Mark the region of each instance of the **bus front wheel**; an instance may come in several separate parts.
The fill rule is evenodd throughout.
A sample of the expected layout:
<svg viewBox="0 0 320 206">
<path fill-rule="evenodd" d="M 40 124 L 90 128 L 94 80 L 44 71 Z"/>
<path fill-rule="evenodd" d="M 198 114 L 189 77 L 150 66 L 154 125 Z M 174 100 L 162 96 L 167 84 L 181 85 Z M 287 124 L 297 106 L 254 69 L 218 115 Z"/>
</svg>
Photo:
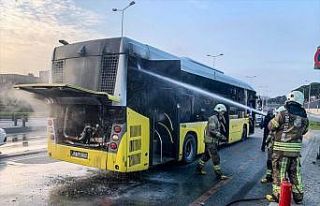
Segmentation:
<svg viewBox="0 0 320 206">
<path fill-rule="evenodd" d="M 183 159 L 184 163 L 190 163 L 195 160 L 197 152 L 196 147 L 197 146 L 196 142 L 196 138 L 191 134 L 187 134 L 184 141 L 183 148 Z"/>
</svg>

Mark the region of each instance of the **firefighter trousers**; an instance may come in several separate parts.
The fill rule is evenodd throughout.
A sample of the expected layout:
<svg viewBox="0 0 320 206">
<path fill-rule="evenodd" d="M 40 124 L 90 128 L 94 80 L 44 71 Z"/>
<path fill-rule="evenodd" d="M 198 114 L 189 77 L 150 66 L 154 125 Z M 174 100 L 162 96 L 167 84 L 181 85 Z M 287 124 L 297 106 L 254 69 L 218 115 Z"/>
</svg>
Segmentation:
<svg viewBox="0 0 320 206">
<path fill-rule="evenodd" d="M 301 172 L 301 168 L 300 157 L 292 157 L 284 156 L 282 152 L 280 151 L 273 151 L 272 158 L 273 176 L 272 174 L 273 180 L 273 194 L 277 197 L 279 197 L 280 191 L 280 185 L 282 180 L 287 177 L 290 181 L 292 185 L 292 189 L 293 197 L 295 201 L 302 201 L 303 197 L 303 188 Z"/>
<path fill-rule="evenodd" d="M 267 152 L 267 166 L 266 177 L 271 179 L 272 177 L 272 155 L 273 151 L 272 146 L 270 147 L 268 147 Z"/>
<path fill-rule="evenodd" d="M 264 128 L 263 139 L 261 145 L 261 150 L 264 151 L 265 151 L 266 143 L 267 138 L 269 134 L 269 130 L 265 129 Z"/>
<path fill-rule="evenodd" d="M 205 151 L 198 163 L 198 170 L 202 170 L 206 162 L 210 160 L 208 159 L 211 159 L 213 163 L 213 169 L 215 173 L 217 176 L 221 176 L 222 174 L 220 164 L 220 157 L 218 151 L 217 146 L 215 143 L 209 144 L 206 143 L 205 146 Z"/>
</svg>

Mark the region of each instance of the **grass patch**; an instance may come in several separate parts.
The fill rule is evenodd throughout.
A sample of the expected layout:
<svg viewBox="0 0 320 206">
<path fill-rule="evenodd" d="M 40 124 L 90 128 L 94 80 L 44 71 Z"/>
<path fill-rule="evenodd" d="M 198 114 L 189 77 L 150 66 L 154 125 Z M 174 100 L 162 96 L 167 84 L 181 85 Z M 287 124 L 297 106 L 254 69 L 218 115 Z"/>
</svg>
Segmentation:
<svg viewBox="0 0 320 206">
<path fill-rule="evenodd" d="M 318 122 L 310 121 L 309 126 L 310 129 L 315 130 L 320 130 L 320 122 Z"/>
<path fill-rule="evenodd" d="M 12 119 L 13 113 L 13 112 L 0 112 L 0 119 Z M 16 116 L 17 118 L 21 118 L 23 116 L 31 116 L 29 115 L 33 113 L 31 112 L 14 112 Z"/>
</svg>

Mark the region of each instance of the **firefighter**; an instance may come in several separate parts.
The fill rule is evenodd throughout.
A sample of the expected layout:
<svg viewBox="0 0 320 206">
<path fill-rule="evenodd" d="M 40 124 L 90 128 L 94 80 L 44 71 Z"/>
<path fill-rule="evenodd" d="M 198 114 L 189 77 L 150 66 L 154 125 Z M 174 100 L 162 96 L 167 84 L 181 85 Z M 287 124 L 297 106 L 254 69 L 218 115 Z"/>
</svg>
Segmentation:
<svg viewBox="0 0 320 206">
<path fill-rule="evenodd" d="M 272 182 L 272 154 L 273 150 L 272 150 L 274 139 L 274 132 L 270 132 L 268 136 L 266 141 L 267 151 L 267 168 L 265 176 L 261 179 L 261 183 L 268 183 Z M 282 106 L 277 109 L 276 108 L 275 114 L 277 115 L 281 112 L 285 110 L 285 108 L 286 107 Z"/>
<path fill-rule="evenodd" d="M 308 125 L 309 123 L 305 109 L 302 106 L 304 101 L 304 97 L 302 93 L 298 91 L 293 91 L 288 94 L 285 106 L 285 110 L 281 112 L 274 118 L 273 118 L 269 124 L 269 129 L 273 132 L 275 132 L 272 157 L 273 179 L 273 190 L 272 195 L 267 195 L 266 198 L 270 201 L 279 201 L 280 185 L 282 180 L 287 177 L 293 186 L 292 188 L 293 198 L 297 204 L 301 204 L 303 199 L 303 187 L 301 179 L 301 165 L 300 160 L 303 136 L 308 130 Z"/>
<path fill-rule="evenodd" d="M 92 127 L 90 123 L 86 123 L 82 133 L 81 134 L 79 140 L 80 141 L 85 144 L 90 144 L 91 139 L 93 136 L 94 132 L 94 128 Z"/>
<path fill-rule="evenodd" d="M 268 136 L 270 131 L 269 132 L 268 124 L 271 120 L 274 117 L 273 112 L 272 110 L 268 110 L 267 114 L 264 118 L 262 122 L 261 120 L 260 126 L 261 130 L 263 127 L 264 131 L 263 134 L 263 138 L 261 146 L 261 151 L 264 152 L 265 152 L 266 142 Z"/>
<path fill-rule="evenodd" d="M 204 141 L 205 145 L 205 152 L 202 156 L 198 163 L 197 168 L 197 172 L 200 174 L 205 175 L 206 173 L 204 170 L 205 163 L 211 158 L 213 163 L 213 169 L 216 175 L 216 179 L 223 180 L 228 179 L 228 177 L 224 175 L 223 174 L 220 167 L 220 159 L 217 148 L 218 141 L 226 141 L 226 137 L 225 136 L 221 134 L 220 127 L 221 125 L 220 120 L 224 119 L 222 117 L 227 110 L 225 105 L 221 104 L 217 104 L 214 109 L 214 114 L 210 117 L 209 117 L 206 129 Z"/>
</svg>

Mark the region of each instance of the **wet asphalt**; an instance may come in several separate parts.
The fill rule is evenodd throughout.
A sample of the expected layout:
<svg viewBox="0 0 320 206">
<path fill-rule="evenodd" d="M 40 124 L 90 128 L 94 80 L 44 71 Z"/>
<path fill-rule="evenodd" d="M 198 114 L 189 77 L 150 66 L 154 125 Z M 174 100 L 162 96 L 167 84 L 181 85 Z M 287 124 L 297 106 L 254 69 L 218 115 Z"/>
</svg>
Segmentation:
<svg viewBox="0 0 320 206">
<path fill-rule="evenodd" d="M 2 158 L 0 162 L 0 205 L 99 205 L 225 205 L 230 201 L 243 198 L 249 193 L 253 197 L 258 197 L 271 188 L 263 185 L 257 193 L 251 191 L 256 186 L 265 171 L 266 154 L 260 151 L 261 135 L 259 131 L 247 140 L 225 147 L 220 150 L 222 168 L 225 174 L 231 176 L 229 180 L 220 182 L 216 180 L 212 168 L 212 163 L 208 162 L 206 166 L 207 175 L 201 176 L 195 173 L 196 162 L 186 165 L 174 162 L 156 167 L 147 171 L 123 175 L 107 172 L 69 163 L 51 160 L 45 152 L 23 156 Z M 257 205 L 269 205 L 264 201 L 258 201 Z"/>
</svg>

